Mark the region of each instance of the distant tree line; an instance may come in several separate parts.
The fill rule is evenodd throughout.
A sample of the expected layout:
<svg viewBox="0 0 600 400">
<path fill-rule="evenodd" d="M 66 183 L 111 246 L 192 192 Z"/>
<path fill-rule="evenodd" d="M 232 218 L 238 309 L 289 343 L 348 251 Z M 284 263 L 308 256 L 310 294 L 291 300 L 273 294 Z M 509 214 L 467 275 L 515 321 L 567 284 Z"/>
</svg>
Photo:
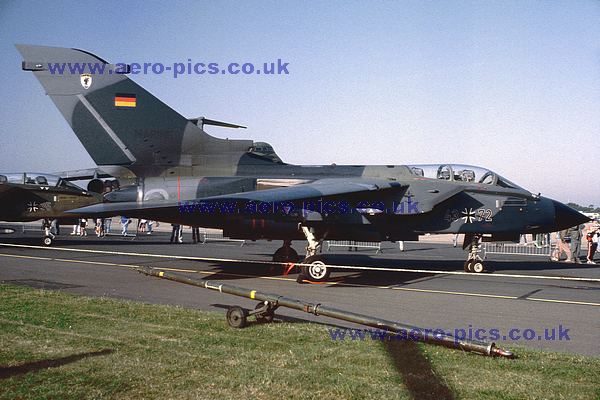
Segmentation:
<svg viewBox="0 0 600 400">
<path fill-rule="evenodd" d="M 572 208 L 576 210 L 581 212 L 596 213 L 600 213 L 600 207 L 596 207 L 592 204 L 586 207 L 575 203 L 570 202 L 566 204 Z"/>
</svg>

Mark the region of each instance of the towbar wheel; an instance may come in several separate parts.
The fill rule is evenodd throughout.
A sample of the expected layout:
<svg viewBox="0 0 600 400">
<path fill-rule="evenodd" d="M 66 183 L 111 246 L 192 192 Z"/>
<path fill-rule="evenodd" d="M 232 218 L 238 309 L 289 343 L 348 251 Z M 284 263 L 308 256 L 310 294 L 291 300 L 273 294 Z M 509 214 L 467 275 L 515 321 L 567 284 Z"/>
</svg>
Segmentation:
<svg viewBox="0 0 600 400">
<path fill-rule="evenodd" d="M 240 329 L 247 325 L 247 311 L 242 308 L 238 306 L 233 306 L 228 309 L 226 316 L 227 322 L 231 327 Z"/>
</svg>

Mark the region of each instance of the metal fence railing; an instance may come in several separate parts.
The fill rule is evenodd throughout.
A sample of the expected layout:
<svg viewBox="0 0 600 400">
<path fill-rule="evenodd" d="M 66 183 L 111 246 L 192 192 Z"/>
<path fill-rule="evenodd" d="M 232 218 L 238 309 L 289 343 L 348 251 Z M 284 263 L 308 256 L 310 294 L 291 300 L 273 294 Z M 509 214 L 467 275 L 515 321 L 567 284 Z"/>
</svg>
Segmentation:
<svg viewBox="0 0 600 400">
<path fill-rule="evenodd" d="M 333 247 L 347 247 L 349 251 L 361 249 L 375 249 L 377 253 L 381 252 L 381 242 L 372 242 L 350 241 L 327 241 L 327 252 Z"/>
<path fill-rule="evenodd" d="M 484 254 L 493 254 L 516 255 L 520 255 L 541 256 L 550 257 L 555 249 L 555 245 L 537 245 L 534 243 L 523 244 L 496 242 L 483 242 L 483 248 Z"/>
<path fill-rule="evenodd" d="M 223 236 L 223 232 L 220 230 L 210 230 L 200 229 L 200 236 L 201 240 L 199 241 L 203 244 L 206 244 L 208 242 L 235 242 L 240 243 L 240 247 L 247 243 L 242 239 L 233 239 Z"/>
</svg>

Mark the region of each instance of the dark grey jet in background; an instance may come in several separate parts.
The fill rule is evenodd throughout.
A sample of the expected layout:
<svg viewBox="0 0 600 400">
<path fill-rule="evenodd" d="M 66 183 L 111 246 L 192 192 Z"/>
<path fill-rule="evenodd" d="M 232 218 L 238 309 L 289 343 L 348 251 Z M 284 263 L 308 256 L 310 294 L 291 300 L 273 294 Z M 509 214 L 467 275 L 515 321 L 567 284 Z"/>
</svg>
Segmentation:
<svg viewBox="0 0 600 400">
<path fill-rule="evenodd" d="M 478 251 L 481 240 L 500 241 L 517 240 L 521 234 L 553 232 L 586 222 L 588 218 L 559 202 L 533 194 L 495 173 L 484 168 L 462 165 L 343 165 L 305 166 L 285 164 L 267 143 L 216 138 L 203 131 L 204 124 L 238 126 L 200 118 L 186 119 L 127 77 L 128 68 L 111 64 L 88 52 L 76 49 L 17 45 L 23 57 L 22 69 L 33 72 L 99 167 L 94 170 L 67 173 L 70 179 L 110 176 L 131 180 L 135 183 L 104 195 L 107 202 L 74 211 L 100 216 L 125 215 L 188 225 L 223 229 L 225 235 L 233 238 L 282 240 L 284 244 L 274 255 L 274 260 L 295 262 L 299 257 L 290 246 L 292 240 L 308 240 L 304 273 L 316 281 L 326 279 L 331 270 L 317 253 L 323 240 L 389 241 L 415 240 L 424 233 L 465 233 L 464 247 L 468 252 L 465 271 L 482 272 L 486 269 Z M 64 74 L 52 73 L 49 65 L 68 63 L 85 68 L 74 73 L 65 68 Z M 104 73 L 98 73 L 97 65 L 104 65 Z"/>
<path fill-rule="evenodd" d="M 77 216 L 67 211 L 102 202 L 104 197 L 99 193 L 89 192 L 57 176 L 49 174 L 29 172 L 25 173 L 0 173 L 0 221 L 7 222 L 25 222 L 43 220 L 44 233 L 43 244 L 50 246 L 55 236 L 50 232 L 51 220 L 56 220 L 60 224 L 79 224 Z M 13 229 L 7 229 L 8 233 Z"/>
</svg>

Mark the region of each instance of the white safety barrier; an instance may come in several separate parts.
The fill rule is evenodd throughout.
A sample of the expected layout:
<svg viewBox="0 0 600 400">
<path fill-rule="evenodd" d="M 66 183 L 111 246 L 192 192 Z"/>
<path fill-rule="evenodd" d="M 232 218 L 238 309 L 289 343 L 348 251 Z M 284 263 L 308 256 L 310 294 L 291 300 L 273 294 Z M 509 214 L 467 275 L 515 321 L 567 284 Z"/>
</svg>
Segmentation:
<svg viewBox="0 0 600 400">
<path fill-rule="evenodd" d="M 28 231 L 33 231 L 42 232 L 41 221 L 36 221 L 34 222 L 11 222 L 3 224 L 3 228 L 4 226 L 15 230 L 15 232 L 25 233 Z"/>
<path fill-rule="evenodd" d="M 381 242 L 371 242 L 349 241 L 327 241 L 327 251 L 329 251 L 331 247 L 347 247 L 349 251 L 355 250 L 357 252 L 358 248 L 375 249 L 377 255 L 381 250 Z"/>
<path fill-rule="evenodd" d="M 555 245 L 549 245 L 537 246 L 533 243 L 523 244 L 497 242 L 483 242 L 483 248 L 484 254 L 522 255 L 539 256 L 550 257 L 555 249 Z"/>
<path fill-rule="evenodd" d="M 247 242 L 242 239 L 233 239 L 223 236 L 222 230 L 213 230 L 209 231 L 201 228 L 200 233 L 201 243 L 204 244 L 211 241 L 228 242 L 239 242 L 241 247 Z"/>
</svg>

